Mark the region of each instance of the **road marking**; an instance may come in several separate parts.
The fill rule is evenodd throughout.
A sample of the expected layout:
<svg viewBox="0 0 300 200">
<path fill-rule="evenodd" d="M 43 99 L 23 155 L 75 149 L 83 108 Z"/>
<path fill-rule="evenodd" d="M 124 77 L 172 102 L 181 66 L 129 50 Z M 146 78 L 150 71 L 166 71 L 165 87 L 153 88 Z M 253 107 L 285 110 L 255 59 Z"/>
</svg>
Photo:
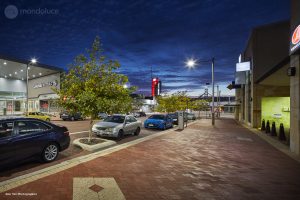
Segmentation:
<svg viewBox="0 0 300 200">
<path fill-rule="evenodd" d="M 90 132 L 88 131 L 81 131 L 79 132 L 73 132 L 68 135 L 71 135 L 76 134 Z"/>
<path fill-rule="evenodd" d="M 125 200 L 125 197 L 114 178 L 103 178 L 83 177 L 85 178 L 78 177 L 74 177 L 73 180 L 73 200 Z"/>
</svg>

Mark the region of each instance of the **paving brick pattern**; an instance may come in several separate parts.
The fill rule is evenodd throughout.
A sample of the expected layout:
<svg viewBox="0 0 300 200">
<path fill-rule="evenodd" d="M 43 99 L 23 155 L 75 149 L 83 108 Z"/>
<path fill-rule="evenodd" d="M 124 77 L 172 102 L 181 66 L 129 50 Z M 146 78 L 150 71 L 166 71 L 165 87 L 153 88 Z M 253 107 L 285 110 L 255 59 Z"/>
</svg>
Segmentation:
<svg viewBox="0 0 300 200">
<path fill-rule="evenodd" d="M 41 199 L 45 200 L 62 199 L 72 199 L 73 177 L 113 177 L 124 195 L 128 199 L 156 199 L 231 199 L 294 199 L 300 199 L 300 164 L 288 157 L 271 146 L 247 129 L 240 126 L 232 119 L 216 120 L 216 127 L 212 128 L 209 120 L 202 120 L 181 132 L 173 131 L 167 134 L 93 160 L 27 184 L 18 187 L 0 194 L 0 199 Z M 36 196 L 9 196 L 4 193 L 36 193 Z"/>
</svg>

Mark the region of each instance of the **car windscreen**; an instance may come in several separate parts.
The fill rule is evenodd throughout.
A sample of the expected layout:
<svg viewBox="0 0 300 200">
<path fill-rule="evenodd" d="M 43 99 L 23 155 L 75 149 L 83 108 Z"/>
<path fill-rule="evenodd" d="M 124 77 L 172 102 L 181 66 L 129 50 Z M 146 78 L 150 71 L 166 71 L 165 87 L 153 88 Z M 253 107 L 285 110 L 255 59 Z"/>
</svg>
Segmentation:
<svg viewBox="0 0 300 200">
<path fill-rule="evenodd" d="M 125 116 L 110 116 L 106 118 L 102 121 L 106 122 L 121 123 L 123 123 L 125 119 Z"/>
<path fill-rule="evenodd" d="M 153 115 L 148 118 L 150 119 L 158 119 L 162 120 L 166 117 L 163 115 Z"/>
</svg>

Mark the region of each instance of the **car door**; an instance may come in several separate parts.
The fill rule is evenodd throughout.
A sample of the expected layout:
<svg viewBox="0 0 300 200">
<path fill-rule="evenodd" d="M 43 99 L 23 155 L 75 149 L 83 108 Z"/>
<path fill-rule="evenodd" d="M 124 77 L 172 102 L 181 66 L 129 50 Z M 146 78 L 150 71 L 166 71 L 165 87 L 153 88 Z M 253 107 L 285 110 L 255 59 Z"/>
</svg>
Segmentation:
<svg viewBox="0 0 300 200">
<path fill-rule="evenodd" d="M 134 130 L 134 124 L 130 116 L 127 116 L 125 119 L 125 123 L 124 130 L 125 134 L 130 134 L 134 132 L 133 128 Z"/>
<path fill-rule="evenodd" d="M 48 134 L 47 136 L 47 131 L 51 129 L 52 128 L 39 121 L 35 120 L 16 120 L 14 126 L 16 130 L 16 134 L 13 138 L 12 142 L 15 146 L 16 154 L 16 158 L 20 160 L 21 159 L 26 159 L 42 152 L 42 150 L 48 142 L 50 139 Z"/>
<path fill-rule="evenodd" d="M 0 167 L 3 167 L 9 163 L 13 162 L 15 158 L 15 149 L 13 142 L 12 144 L 12 139 L 14 131 L 13 128 L 13 122 L 11 121 L 3 121 L 1 122 L 0 123 Z"/>
<path fill-rule="evenodd" d="M 173 119 L 168 115 L 166 117 L 166 123 L 167 127 L 171 127 L 173 123 Z"/>
<path fill-rule="evenodd" d="M 134 133 L 139 125 L 139 121 L 138 123 L 137 119 L 133 118 L 135 117 L 129 116 L 131 123 L 131 133 Z"/>
</svg>

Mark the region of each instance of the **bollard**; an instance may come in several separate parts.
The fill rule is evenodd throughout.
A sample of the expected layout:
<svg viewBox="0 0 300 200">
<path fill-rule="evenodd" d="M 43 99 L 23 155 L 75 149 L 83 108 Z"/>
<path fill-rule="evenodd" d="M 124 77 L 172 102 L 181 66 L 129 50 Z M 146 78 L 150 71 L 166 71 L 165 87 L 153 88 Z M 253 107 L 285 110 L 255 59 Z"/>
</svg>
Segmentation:
<svg viewBox="0 0 300 200">
<path fill-rule="evenodd" d="M 272 136 L 277 136 L 276 130 L 276 126 L 275 122 L 272 122 L 271 135 Z"/>
<path fill-rule="evenodd" d="M 286 139 L 284 131 L 284 128 L 283 123 L 280 123 L 279 134 L 279 140 L 284 140 L 285 142 Z"/>
<path fill-rule="evenodd" d="M 262 120 L 261 131 L 265 131 L 266 130 L 265 121 L 264 119 Z"/>
<path fill-rule="evenodd" d="M 270 123 L 268 119 L 266 125 L 266 130 L 265 131 L 266 133 L 270 133 Z"/>
</svg>

